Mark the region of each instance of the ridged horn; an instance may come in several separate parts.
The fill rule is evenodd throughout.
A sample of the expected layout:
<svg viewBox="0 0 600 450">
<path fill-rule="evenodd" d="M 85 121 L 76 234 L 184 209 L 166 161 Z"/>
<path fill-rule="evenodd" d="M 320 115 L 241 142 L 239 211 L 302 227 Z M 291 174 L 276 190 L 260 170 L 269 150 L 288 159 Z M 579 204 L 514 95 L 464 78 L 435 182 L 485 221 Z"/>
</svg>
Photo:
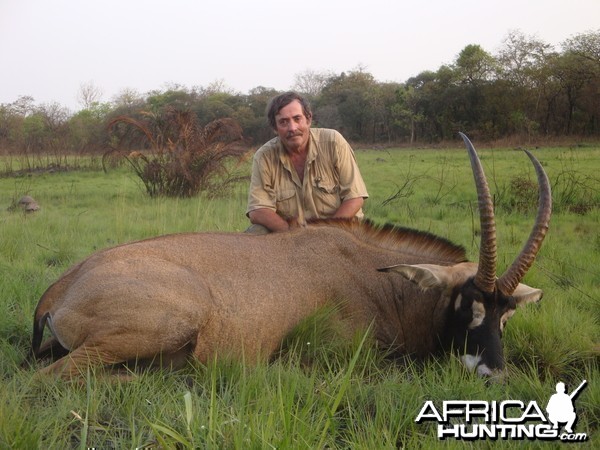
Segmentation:
<svg viewBox="0 0 600 450">
<path fill-rule="evenodd" d="M 494 292 L 496 285 L 497 247 L 496 242 L 496 232 L 493 205 L 487 181 L 479 158 L 469 138 L 464 133 L 459 133 L 463 139 L 469 155 L 475 181 L 478 197 L 478 204 L 480 216 L 481 238 L 479 261 L 478 268 L 474 281 L 475 285 L 484 292 Z"/>
<path fill-rule="evenodd" d="M 547 232 L 551 214 L 552 206 L 551 186 L 548 177 L 539 161 L 527 150 L 524 150 L 534 165 L 537 176 L 539 189 L 539 201 L 538 211 L 535 223 L 528 239 L 522 250 L 516 259 L 501 277 L 497 281 L 497 287 L 500 292 L 506 295 L 512 295 L 523 278 L 533 263 Z"/>
</svg>

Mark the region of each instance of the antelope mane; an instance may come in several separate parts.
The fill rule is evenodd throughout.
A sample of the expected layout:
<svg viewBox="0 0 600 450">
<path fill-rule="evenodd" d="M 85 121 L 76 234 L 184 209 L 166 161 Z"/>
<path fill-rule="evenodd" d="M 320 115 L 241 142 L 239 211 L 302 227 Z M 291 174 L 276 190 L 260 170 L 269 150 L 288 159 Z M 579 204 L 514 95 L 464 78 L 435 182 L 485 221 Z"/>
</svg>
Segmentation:
<svg viewBox="0 0 600 450">
<path fill-rule="evenodd" d="M 465 248 L 446 239 L 435 235 L 431 233 L 388 224 L 378 225 L 370 220 L 342 219 L 313 219 L 308 221 L 308 226 L 314 227 L 325 226 L 331 226 L 340 228 L 352 234 L 361 241 L 378 247 L 408 255 L 414 255 L 426 259 L 432 259 L 450 265 L 461 263 L 467 261 Z"/>
</svg>

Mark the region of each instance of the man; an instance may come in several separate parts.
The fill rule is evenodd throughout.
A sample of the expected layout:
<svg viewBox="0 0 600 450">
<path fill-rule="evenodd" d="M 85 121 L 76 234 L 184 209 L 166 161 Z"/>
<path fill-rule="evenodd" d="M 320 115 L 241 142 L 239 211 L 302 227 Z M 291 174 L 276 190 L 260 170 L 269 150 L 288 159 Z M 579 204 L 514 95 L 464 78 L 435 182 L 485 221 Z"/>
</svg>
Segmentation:
<svg viewBox="0 0 600 450">
<path fill-rule="evenodd" d="M 362 207 L 368 194 L 351 148 L 344 138 L 335 130 L 311 128 L 312 114 L 309 103 L 301 96 L 293 92 L 287 92 L 272 99 L 267 110 L 268 121 L 278 136 L 262 146 L 254 155 L 248 202 L 247 215 L 253 225 L 246 231 L 258 234 L 288 230 L 293 223 L 304 224 L 310 218 L 363 218 Z"/>
</svg>

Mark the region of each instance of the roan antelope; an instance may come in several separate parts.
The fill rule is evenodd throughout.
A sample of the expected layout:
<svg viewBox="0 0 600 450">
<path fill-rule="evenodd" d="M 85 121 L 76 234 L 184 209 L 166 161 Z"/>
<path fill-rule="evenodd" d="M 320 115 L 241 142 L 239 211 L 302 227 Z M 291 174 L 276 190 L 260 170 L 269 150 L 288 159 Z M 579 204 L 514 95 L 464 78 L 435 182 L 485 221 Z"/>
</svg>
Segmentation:
<svg viewBox="0 0 600 450">
<path fill-rule="evenodd" d="M 118 367 L 123 363 L 146 362 L 179 363 L 191 354 L 204 363 L 221 354 L 251 362 L 271 356 L 280 346 L 284 337 L 303 319 L 327 304 L 337 304 L 340 317 L 351 332 L 371 327 L 378 343 L 399 353 L 425 355 L 452 346 L 462 352 L 461 361 L 482 375 L 490 375 L 504 368 L 501 334 L 505 323 L 519 305 L 540 300 L 543 293 L 520 282 L 532 264 L 546 234 L 551 212 L 550 183 L 540 163 L 527 151 L 537 174 L 539 189 L 539 207 L 535 225 L 521 253 L 503 275 L 496 278 L 496 234 L 492 200 L 479 158 L 467 137 L 461 134 L 468 149 L 478 194 L 481 228 L 480 263 L 467 262 L 464 249 L 430 233 L 387 226 L 377 227 L 367 222 L 323 220 L 292 231 L 261 236 L 235 233 L 192 233 L 162 236 L 98 251 L 63 274 L 42 296 L 35 310 L 31 356 L 37 359 L 51 355 L 58 359 L 40 371 L 68 378 L 79 376 L 91 367 Z M 53 334 L 42 344 L 45 325 Z"/>
</svg>

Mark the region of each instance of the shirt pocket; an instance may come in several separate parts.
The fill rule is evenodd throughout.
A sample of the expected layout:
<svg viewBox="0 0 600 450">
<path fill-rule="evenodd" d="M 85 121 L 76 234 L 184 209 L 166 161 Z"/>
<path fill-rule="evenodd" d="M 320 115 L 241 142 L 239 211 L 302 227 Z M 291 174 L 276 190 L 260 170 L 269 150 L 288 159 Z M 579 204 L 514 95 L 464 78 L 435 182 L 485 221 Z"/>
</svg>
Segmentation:
<svg viewBox="0 0 600 450">
<path fill-rule="evenodd" d="M 341 203 L 339 195 L 340 189 L 339 185 L 326 178 L 316 178 L 313 184 L 313 193 L 316 207 L 320 217 L 332 216 L 339 207 Z"/>
<path fill-rule="evenodd" d="M 296 189 L 284 189 L 277 192 L 276 199 L 276 209 L 278 214 L 284 218 L 292 218 L 298 216 L 296 196 Z"/>
</svg>

